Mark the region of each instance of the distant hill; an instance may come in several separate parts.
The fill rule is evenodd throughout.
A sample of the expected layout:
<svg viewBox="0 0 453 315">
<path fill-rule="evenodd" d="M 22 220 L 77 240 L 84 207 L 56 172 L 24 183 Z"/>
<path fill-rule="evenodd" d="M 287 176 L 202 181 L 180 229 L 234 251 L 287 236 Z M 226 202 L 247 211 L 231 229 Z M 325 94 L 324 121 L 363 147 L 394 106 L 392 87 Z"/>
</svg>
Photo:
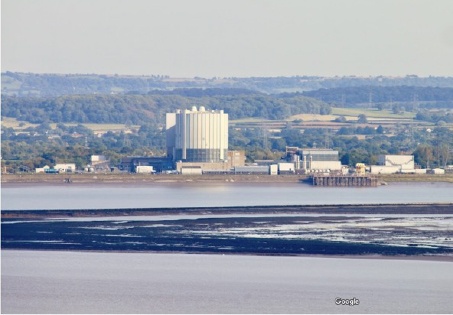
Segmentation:
<svg viewBox="0 0 453 315">
<path fill-rule="evenodd" d="M 15 118 L 19 120 L 34 123 L 95 123 L 146 124 L 150 123 L 161 124 L 165 123 L 165 114 L 180 109 L 189 109 L 193 106 L 204 106 L 208 109 L 222 109 L 229 114 L 229 119 L 236 119 L 254 117 L 266 119 L 284 119 L 290 116 L 303 113 L 322 114 L 329 114 L 331 110 L 329 105 L 321 101 L 301 95 L 281 97 L 274 95 L 269 95 L 248 90 L 210 89 L 201 90 L 197 89 L 189 90 L 184 89 L 152 94 L 111 94 L 68 95 L 53 97 L 22 97 L 2 95 L 2 116 Z"/>
<path fill-rule="evenodd" d="M 353 76 L 339 77 L 298 76 L 288 77 L 210 78 L 173 78 L 166 76 L 137 76 L 115 75 L 81 74 L 44 74 L 5 72 L 1 74 L 2 95 L 13 95 L 22 97 L 31 96 L 38 96 L 42 97 L 68 95 L 95 94 L 123 94 L 127 93 L 146 94 L 158 90 L 165 91 L 191 88 L 206 89 L 210 88 L 251 90 L 268 94 L 288 93 L 310 91 L 322 89 L 369 86 L 374 87 L 391 87 L 400 86 L 453 88 L 453 77 L 420 77 L 411 75 L 403 77 L 357 77 Z"/>
<path fill-rule="evenodd" d="M 424 108 L 453 108 L 453 87 L 429 87 L 407 86 L 392 86 L 388 87 L 376 86 L 362 86 L 360 87 L 348 87 L 325 89 L 321 89 L 314 91 L 307 91 L 302 93 L 302 95 L 315 98 L 336 106 L 360 107 L 364 105 L 374 107 L 380 104 L 384 104 L 388 106 L 392 104 L 407 104 L 411 107 Z"/>
</svg>

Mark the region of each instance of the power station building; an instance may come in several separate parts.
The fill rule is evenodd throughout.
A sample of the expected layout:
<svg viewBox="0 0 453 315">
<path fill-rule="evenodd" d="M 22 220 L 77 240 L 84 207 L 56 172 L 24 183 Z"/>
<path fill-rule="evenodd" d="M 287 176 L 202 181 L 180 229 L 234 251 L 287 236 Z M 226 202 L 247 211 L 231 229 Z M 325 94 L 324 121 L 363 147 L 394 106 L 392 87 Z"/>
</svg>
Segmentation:
<svg viewBox="0 0 453 315">
<path fill-rule="evenodd" d="M 223 162 L 228 159 L 228 115 L 222 110 L 214 110 L 208 111 L 202 105 L 198 110 L 195 106 L 190 110 L 177 110 L 176 113 L 166 113 L 166 126 L 167 156 L 174 161 L 208 163 Z"/>
<path fill-rule="evenodd" d="M 301 149 L 297 147 L 286 147 L 286 156 L 289 161 L 294 162 L 297 170 L 301 170 L 306 173 L 321 171 L 327 172 L 334 171 L 340 171 L 342 168 L 341 161 L 339 161 L 339 152 L 335 150 L 327 149 Z"/>
</svg>

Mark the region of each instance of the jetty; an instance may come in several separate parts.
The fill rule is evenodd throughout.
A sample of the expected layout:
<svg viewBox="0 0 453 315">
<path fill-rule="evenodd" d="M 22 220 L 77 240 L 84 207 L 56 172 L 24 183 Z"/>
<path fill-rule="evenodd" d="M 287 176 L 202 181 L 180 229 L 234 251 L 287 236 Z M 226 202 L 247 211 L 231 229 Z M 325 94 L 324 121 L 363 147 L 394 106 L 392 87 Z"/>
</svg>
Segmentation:
<svg viewBox="0 0 453 315">
<path fill-rule="evenodd" d="M 311 180 L 313 185 L 316 186 L 339 187 L 378 187 L 378 181 L 377 177 L 370 175 L 328 175 L 320 174 L 318 175 L 311 175 Z"/>
</svg>

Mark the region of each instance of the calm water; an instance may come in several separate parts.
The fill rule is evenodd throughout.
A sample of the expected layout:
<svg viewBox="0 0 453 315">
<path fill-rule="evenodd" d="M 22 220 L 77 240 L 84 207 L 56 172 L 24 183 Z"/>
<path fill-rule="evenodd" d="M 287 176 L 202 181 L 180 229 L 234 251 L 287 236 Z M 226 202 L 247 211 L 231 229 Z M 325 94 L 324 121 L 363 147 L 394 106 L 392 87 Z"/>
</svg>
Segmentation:
<svg viewBox="0 0 453 315">
<path fill-rule="evenodd" d="M 2 251 L 2 313 L 413 313 L 450 313 L 453 309 L 453 275 L 451 262 L 404 260 L 327 258 L 303 257 L 278 257 L 121 253 L 40 252 L 32 251 Z M 336 298 L 359 299 L 359 306 L 339 306 L 334 303 Z"/>
<path fill-rule="evenodd" d="M 453 202 L 453 184 L 443 183 L 417 183 L 413 184 L 399 183 L 394 183 L 376 188 L 339 188 L 315 187 L 304 184 L 289 183 L 279 184 L 209 183 L 168 184 L 160 183 L 159 184 L 133 185 L 80 185 L 74 184 L 58 185 L 37 185 L 3 186 L 1 192 L 3 210 L 38 209 L 87 209 L 110 208 L 144 208 L 173 207 L 219 206 L 279 205 L 330 204 L 401 203 L 426 202 Z"/>
<path fill-rule="evenodd" d="M 135 253 L 53 252 L 1 250 L 1 256 L 1 309 L 2 313 L 450 313 L 453 309 L 453 262 L 403 260 L 296 257 L 235 256 Z M 108 185 L 19 185 L 3 186 L 1 192 L 2 209 L 85 209 L 108 208 L 226 206 L 312 204 L 403 203 L 416 202 L 453 202 L 453 185 L 443 183 L 393 184 L 376 188 L 319 188 L 301 184 L 242 184 L 238 183 L 204 184 Z M 336 297 L 347 299 L 357 298 L 361 304 L 354 306 L 339 306 L 335 304 Z"/>
</svg>

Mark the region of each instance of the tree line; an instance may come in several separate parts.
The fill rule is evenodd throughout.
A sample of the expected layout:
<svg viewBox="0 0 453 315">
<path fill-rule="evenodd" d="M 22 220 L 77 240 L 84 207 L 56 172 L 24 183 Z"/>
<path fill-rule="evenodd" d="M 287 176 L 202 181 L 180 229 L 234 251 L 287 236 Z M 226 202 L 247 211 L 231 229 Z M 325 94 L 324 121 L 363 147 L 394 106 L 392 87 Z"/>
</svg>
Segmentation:
<svg viewBox="0 0 453 315">
<path fill-rule="evenodd" d="M 358 77 L 354 76 L 336 77 L 302 76 L 257 77 L 239 78 L 235 77 L 223 78 L 199 78 L 173 79 L 165 75 L 152 75 L 142 76 L 120 75 L 84 74 L 45 74 L 10 72 L 1 73 L 2 79 L 2 94 L 21 96 L 57 96 L 75 94 L 102 94 L 135 92 L 145 94 L 153 90 L 171 90 L 183 88 L 199 88 L 203 89 L 216 88 L 234 88 L 245 89 L 263 92 L 267 94 L 276 94 L 286 91 L 312 91 L 322 89 L 329 89 L 351 87 L 388 87 L 403 86 L 426 87 L 448 87 L 453 88 L 453 77 L 420 77 L 412 75 L 401 77 L 386 77 L 382 76 L 370 77 Z"/>
<path fill-rule="evenodd" d="M 243 118 L 256 117 L 266 119 L 283 119 L 293 115 L 304 113 L 321 114 L 328 114 L 331 110 L 329 105 L 318 100 L 299 95 L 295 95 L 291 97 L 282 97 L 247 91 L 242 94 L 233 89 L 232 93 L 224 92 L 224 93 L 204 91 L 198 94 L 192 91 L 188 97 L 186 91 L 144 95 L 131 94 L 123 95 L 68 95 L 56 97 L 18 97 L 2 95 L 2 116 L 15 118 L 19 120 L 35 123 L 119 123 L 146 124 L 150 123 L 163 124 L 165 120 L 165 114 L 180 109 L 189 109 L 193 106 L 204 106 L 208 109 L 222 109 L 228 114 L 231 120 Z"/>
<path fill-rule="evenodd" d="M 427 86 L 423 87 L 413 86 L 392 86 L 388 87 L 382 86 L 368 86 L 352 87 L 346 87 L 332 88 L 328 89 L 324 88 L 319 90 L 302 92 L 302 95 L 315 98 L 336 106 L 347 106 L 347 107 L 364 105 L 389 104 L 390 108 L 395 102 L 401 106 L 401 103 L 416 109 L 419 108 L 448 108 L 453 109 L 453 87 L 431 87 Z"/>
<path fill-rule="evenodd" d="M 377 164 L 378 154 L 414 154 L 416 163 L 423 167 L 444 167 L 453 163 L 453 155 L 450 151 L 453 147 L 453 131 L 443 127 L 436 127 L 432 130 L 413 128 L 410 124 L 396 126 L 389 136 L 383 128 L 374 129 L 365 127 L 347 127 L 336 132 L 329 129 L 312 128 L 302 131 L 289 125 L 278 133 L 266 137 L 266 131 L 261 128 L 229 128 L 229 149 L 245 150 L 248 162 L 265 159 L 280 159 L 284 154 L 286 146 L 293 146 L 309 148 L 330 148 L 338 150 L 342 164 L 353 166 L 360 161 L 369 165 Z M 117 165 L 123 156 L 165 156 L 165 131 L 155 124 L 147 124 L 127 132 L 108 132 L 100 136 L 95 135 L 93 131 L 81 125 L 70 127 L 60 123 L 53 130 L 49 124 L 44 123 L 36 127 L 29 127 L 19 134 L 11 128 L 2 127 L 2 163 L 10 170 L 24 165 L 29 169 L 65 162 L 75 162 L 79 169 L 89 163 L 91 155 L 101 154 L 109 157 L 113 166 Z M 359 133 L 367 134 L 363 141 L 354 134 Z"/>
</svg>

